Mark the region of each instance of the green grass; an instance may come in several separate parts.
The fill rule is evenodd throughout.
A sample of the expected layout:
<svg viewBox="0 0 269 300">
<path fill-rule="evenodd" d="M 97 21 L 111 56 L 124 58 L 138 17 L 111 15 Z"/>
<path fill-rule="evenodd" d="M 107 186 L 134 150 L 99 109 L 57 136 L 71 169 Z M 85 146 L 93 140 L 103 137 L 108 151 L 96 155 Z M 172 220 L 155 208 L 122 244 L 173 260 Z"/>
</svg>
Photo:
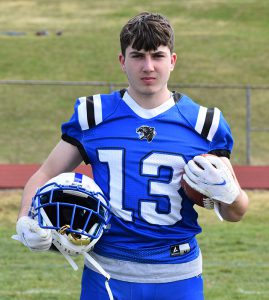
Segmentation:
<svg viewBox="0 0 269 300">
<path fill-rule="evenodd" d="M 204 230 L 198 237 L 203 256 L 205 291 L 205 298 L 209 300 L 258 300 L 267 300 L 269 296 L 268 230 L 267 226 L 269 215 L 269 191 L 253 191 L 248 193 L 251 201 L 249 211 L 241 222 L 237 223 L 220 222 L 213 212 L 198 208 L 200 223 Z M 1 202 L 0 215 L 0 283 L 1 287 L 0 294 L 0 300 L 74 300 L 79 298 L 81 274 L 84 260 L 80 257 L 76 258 L 80 271 L 74 272 L 63 256 L 53 253 L 39 253 L 31 252 L 23 246 L 9 237 L 15 233 L 15 222 L 20 200 L 21 191 L 0 191 Z"/>
<path fill-rule="evenodd" d="M 0 297 L 1 300 L 17 300 L 21 299 L 26 300 L 64 300 L 79 299 L 80 285 L 80 279 L 83 266 L 83 262 L 82 258 L 75 258 L 79 266 L 79 271 L 74 272 L 63 256 L 55 253 L 38 253 L 29 251 L 28 249 L 10 238 L 15 232 L 15 222 L 19 206 L 21 191 L 0 191 L 1 197 L 0 220 L 0 251 L 1 255 L 0 260 L 0 286 L 1 284 Z"/>
<path fill-rule="evenodd" d="M 252 201 L 250 210 L 244 220 L 236 224 L 230 223 L 217 224 L 217 220 L 212 223 L 209 217 L 201 223 L 204 229 L 202 234 L 199 238 L 201 248 L 203 253 L 206 299 L 234 300 L 263 299 L 268 299 L 269 295 L 269 290 L 268 286 L 269 274 L 268 254 L 267 249 L 268 243 L 266 230 L 264 225 L 268 218 L 269 199 L 267 194 L 257 192 L 255 193 L 248 193 Z M 267 208 L 267 212 L 263 211 Z"/>
<path fill-rule="evenodd" d="M 0 79 L 51 80 L 86 81 L 127 82 L 121 70 L 117 58 L 119 51 L 119 32 L 124 23 L 133 15 L 146 10 L 159 12 L 168 16 L 175 30 L 175 50 L 178 54 L 178 63 L 171 76 L 170 83 L 188 84 L 192 83 L 209 84 L 237 84 L 268 85 L 268 77 L 269 61 L 267 57 L 268 47 L 269 25 L 268 21 L 269 5 L 267 0 L 247 0 L 223 1 L 211 0 L 197 1 L 155 0 L 154 5 L 148 0 L 139 1 L 129 0 L 82 1 L 0 0 Z M 75 98 L 99 92 L 109 92 L 103 88 L 54 86 L 14 86 L 0 85 L 0 122 L 1 127 L 0 136 L 2 143 L 0 150 L 0 163 L 41 163 L 60 137 L 59 128 L 62 122 L 69 119 Z M 222 109 L 232 128 L 236 142 L 232 159 L 233 164 L 244 164 L 246 160 L 245 105 L 245 91 L 232 89 L 181 89 L 186 93 L 206 106 L 217 106 Z M 269 90 L 252 90 L 252 126 L 257 127 L 269 127 L 267 117 Z M 252 132 L 252 164 L 269 164 L 268 132 Z M 4 33 L 10 31 L 26 32 L 25 36 L 9 36 Z M 47 30 L 49 34 L 38 38 L 35 33 L 40 30 Z M 59 30 L 63 30 L 63 34 L 58 37 L 55 33 Z"/>
</svg>

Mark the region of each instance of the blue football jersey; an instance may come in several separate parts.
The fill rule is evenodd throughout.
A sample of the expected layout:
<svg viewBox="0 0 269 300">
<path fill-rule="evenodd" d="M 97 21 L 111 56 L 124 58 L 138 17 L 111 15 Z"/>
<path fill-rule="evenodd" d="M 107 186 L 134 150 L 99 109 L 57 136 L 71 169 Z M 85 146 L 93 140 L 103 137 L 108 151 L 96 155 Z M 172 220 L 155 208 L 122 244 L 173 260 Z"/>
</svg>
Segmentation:
<svg viewBox="0 0 269 300">
<path fill-rule="evenodd" d="M 106 94 L 80 98 L 76 101 L 73 114 L 70 120 L 62 125 L 62 139 L 78 147 L 86 164 L 91 165 L 95 182 L 99 185 L 110 201 L 112 213 L 111 228 L 101 238 L 95 246 L 94 250 L 97 254 L 117 259 L 153 263 L 179 263 L 193 260 L 199 255 L 199 248 L 194 237 L 202 231 L 197 221 L 197 214 L 192 203 L 181 189 L 180 182 L 185 164 L 195 156 L 204 153 L 211 153 L 221 156 L 229 156 L 233 145 L 233 141 L 229 127 L 219 109 L 200 106 L 185 95 L 174 93 L 169 100 L 159 107 L 148 110 L 142 108 L 131 98 L 126 90 Z M 180 245 L 187 244 L 189 248 L 180 256 Z"/>
</svg>

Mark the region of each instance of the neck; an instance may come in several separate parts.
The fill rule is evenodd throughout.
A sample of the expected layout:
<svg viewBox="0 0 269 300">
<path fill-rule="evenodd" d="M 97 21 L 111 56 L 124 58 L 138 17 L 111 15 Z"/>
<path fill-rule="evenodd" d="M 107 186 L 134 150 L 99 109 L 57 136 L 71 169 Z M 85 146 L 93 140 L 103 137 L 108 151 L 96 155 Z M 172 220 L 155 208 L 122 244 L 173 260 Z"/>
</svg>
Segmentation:
<svg viewBox="0 0 269 300">
<path fill-rule="evenodd" d="M 157 107 L 161 105 L 168 100 L 171 96 L 171 92 L 167 88 L 162 91 L 160 91 L 157 93 L 138 93 L 133 89 L 129 86 L 127 90 L 130 96 L 134 99 L 137 104 L 143 108 L 148 109 L 152 109 Z"/>
</svg>

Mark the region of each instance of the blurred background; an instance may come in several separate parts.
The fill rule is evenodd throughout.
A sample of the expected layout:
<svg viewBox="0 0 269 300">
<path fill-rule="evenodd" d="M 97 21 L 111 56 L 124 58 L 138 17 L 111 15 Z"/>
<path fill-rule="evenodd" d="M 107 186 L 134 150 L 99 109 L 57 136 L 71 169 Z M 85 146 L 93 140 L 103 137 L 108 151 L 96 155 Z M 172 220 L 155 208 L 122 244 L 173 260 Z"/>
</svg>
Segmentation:
<svg viewBox="0 0 269 300">
<path fill-rule="evenodd" d="M 235 146 L 231 161 L 235 164 L 245 164 L 260 165 L 269 164 L 269 142 L 268 102 L 269 96 L 268 69 L 269 69 L 268 49 L 269 24 L 268 19 L 269 5 L 267 0 L 252 0 L 218 1 L 214 0 L 196 1 L 177 1 L 173 0 L 161 1 L 135 1 L 131 0 L 77 1 L 15 1 L 6 1 L 0 0 L 0 118 L 1 132 L 0 163 L 41 163 L 59 139 L 60 124 L 69 118 L 72 112 L 74 100 L 78 97 L 118 89 L 126 86 L 126 79 L 120 68 L 118 61 L 119 45 L 119 33 L 124 23 L 132 16 L 142 11 L 151 11 L 163 13 L 170 19 L 175 31 L 175 50 L 178 55 L 178 61 L 170 81 L 171 88 L 185 93 L 205 106 L 216 106 L 220 108 L 231 126 L 235 141 Z"/>
</svg>

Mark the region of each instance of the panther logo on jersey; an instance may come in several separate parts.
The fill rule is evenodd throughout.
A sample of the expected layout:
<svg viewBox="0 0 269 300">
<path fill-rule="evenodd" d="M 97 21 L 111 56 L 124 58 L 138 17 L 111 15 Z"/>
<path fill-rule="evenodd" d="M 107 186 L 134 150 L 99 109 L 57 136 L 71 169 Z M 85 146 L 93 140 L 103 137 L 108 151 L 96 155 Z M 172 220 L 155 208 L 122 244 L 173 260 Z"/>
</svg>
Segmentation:
<svg viewBox="0 0 269 300">
<path fill-rule="evenodd" d="M 157 133 L 154 127 L 151 127 L 144 125 L 136 129 L 136 133 L 138 134 L 140 140 L 145 139 L 148 141 L 146 142 L 151 142 Z"/>
</svg>

